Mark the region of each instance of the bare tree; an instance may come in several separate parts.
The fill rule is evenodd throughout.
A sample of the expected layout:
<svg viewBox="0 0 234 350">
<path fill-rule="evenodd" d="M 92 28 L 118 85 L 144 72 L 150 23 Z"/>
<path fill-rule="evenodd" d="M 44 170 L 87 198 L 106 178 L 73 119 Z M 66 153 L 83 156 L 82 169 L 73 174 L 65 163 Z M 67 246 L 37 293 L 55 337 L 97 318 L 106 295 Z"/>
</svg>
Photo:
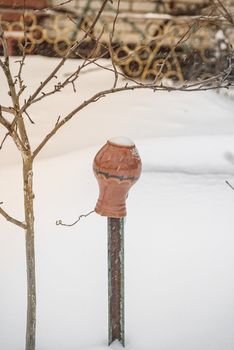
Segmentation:
<svg viewBox="0 0 234 350">
<path fill-rule="evenodd" d="M 59 130 L 82 110 L 91 104 L 111 94 L 126 91 L 133 91 L 139 89 L 148 89 L 154 91 L 172 91 L 177 90 L 189 92 L 220 88 L 229 88 L 231 84 L 227 78 L 230 73 L 230 66 L 223 72 L 211 78 L 206 79 L 201 82 L 190 83 L 183 84 L 179 86 L 172 86 L 168 87 L 158 80 L 158 76 L 153 82 L 143 82 L 127 77 L 124 73 L 119 71 L 114 58 L 114 43 L 113 39 L 119 12 L 120 0 L 116 2 L 116 13 L 113 19 L 111 32 L 109 36 L 109 43 L 104 45 L 101 39 L 105 30 L 104 28 L 97 38 L 93 36 L 93 32 L 105 8 L 110 0 L 102 0 L 100 4 L 99 10 L 88 28 L 83 28 L 79 21 L 79 30 L 83 32 L 82 38 L 69 47 L 66 53 L 58 62 L 50 74 L 40 84 L 33 93 L 22 102 L 21 99 L 23 92 L 27 91 L 23 76 L 23 69 L 26 61 L 27 35 L 26 29 L 24 32 L 24 42 L 22 46 L 22 56 L 18 62 L 19 66 L 17 77 L 13 76 L 7 39 L 0 21 L 0 40 L 3 50 L 3 56 L 0 60 L 0 66 L 4 74 L 7 81 L 9 91 L 8 93 L 11 99 L 11 106 L 6 106 L 0 105 L 0 125 L 5 131 L 5 135 L 1 143 L 1 149 L 9 136 L 13 141 L 22 159 L 22 169 L 24 200 L 24 220 L 19 220 L 13 217 L 0 206 L 0 214 L 7 220 L 25 231 L 27 271 L 27 313 L 26 350 L 35 350 L 36 316 L 36 288 L 35 265 L 34 238 L 35 234 L 34 223 L 34 201 L 33 178 L 33 167 L 34 161 L 43 148 L 47 145 L 51 138 L 55 136 Z M 57 94 L 68 86 L 72 86 L 75 94 L 77 92 L 76 83 L 84 69 L 92 65 L 113 72 L 113 83 L 108 89 L 99 91 L 78 105 L 66 115 L 57 119 L 53 128 L 41 140 L 38 146 L 34 149 L 32 148 L 26 121 L 28 119 L 33 123 L 28 111 L 31 106 L 47 98 L 52 95 Z M 44 90 L 53 79 L 57 78 L 58 73 L 70 57 L 74 55 L 84 42 L 91 37 L 95 44 L 87 57 L 80 61 L 78 67 L 73 71 L 56 83 L 52 89 L 46 92 Z M 109 52 L 111 65 L 107 66 L 98 60 Z M 181 38 L 178 44 L 186 40 L 190 33 L 194 31 L 194 23 L 190 28 Z M 94 55 L 98 46 L 103 46 L 103 53 L 98 56 Z M 170 51 L 165 58 L 160 69 L 160 74 L 171 54 Z M 120 77 L 124 77 L 125 81 L 119 79 Z M 63 2 L 64 5 L 72 0 Z M 223 16 L 228 14 L 224 10 Z M 70 18 L 72 22 L 74 18 Z"/>
</svg>

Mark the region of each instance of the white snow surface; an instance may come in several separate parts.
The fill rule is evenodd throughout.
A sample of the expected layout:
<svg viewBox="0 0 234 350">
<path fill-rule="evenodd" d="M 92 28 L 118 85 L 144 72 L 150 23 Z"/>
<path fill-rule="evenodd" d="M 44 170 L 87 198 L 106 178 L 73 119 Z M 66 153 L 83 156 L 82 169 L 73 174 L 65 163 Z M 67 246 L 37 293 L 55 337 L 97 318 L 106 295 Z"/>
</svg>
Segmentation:
<svg viewBox="0 0 234 350">
<path fill-rule="evenodd" d="M 143 171 L 141 178 L 131 190 L 127 202 L 128 212 L 125 231 L 125 272 L 126 350 L 234 350 L 234 280 L 233 276 L 234 260 L 234 222 L 233 218 L 234 192 L 224 181 L 228 180 L 234 186 L 234 112 L 234 101 L 213 91 L 196 93 L 180 92 L 154 92 L 143 90 L 112 95 L 89 106 L 74 118 L 47 146 L 36 161 L 34 168 L 36 233 L 37 312 L 37 350 L 118 350 L 122 347 L 117 343 L 107 347 L 107 242 L 106 219 L 94 213 L 72 228 L 68 228 L 54 225 L 59 218 L 70 224 L 81 214 L 85 214 L 94 208 L 98 195 L 98 186 L 92 171 L 92 164 L 95 154 L 108 139 L 122 135 L 134 140 L 142 159 Z M 23 232 L 0 217 L 0 350 L 23 350 L 25 337 L 26 301 L 25 245 Z M 36 125 L 29 125 L 33 148 L 37 145 L 55 123 L 59 115 L 63 116 L 80 102 L 102 89 L 113 86 L 114 78 L 108 71 L 83 74 L 77 84 L 78 93 L 74 94 L 71 87 L 58 95 L 54 95 L 30 108 L 29 113 Z M 0 200 L 7 211 L 18 219 L 23 217 L 23 196 L 20 158 L 8 139 L 0 153 Z M 51 70 L 57 60 L 37 57 L 30 57 L 24 69 L 25 79 L 28 86 L 24 96 L 30 95 Z M 9 105 L 9 98 L 4 88 L 4 78 L 0 76 L 0 104 Z M 70 72 L 79 62 L 71 59 L 63 68 L 63 73 Z"/>
<path fill-rule="evenodd" d="M 115 145 L 125 146 L 129 146 L 127 147 L 133 146 L 135 145 L 133 141 L 126 137 L 122 136 L 118 136 L 118 137 L 111 138 L 109 141 L 112 143 L 117 144 Z"/>
</svg>

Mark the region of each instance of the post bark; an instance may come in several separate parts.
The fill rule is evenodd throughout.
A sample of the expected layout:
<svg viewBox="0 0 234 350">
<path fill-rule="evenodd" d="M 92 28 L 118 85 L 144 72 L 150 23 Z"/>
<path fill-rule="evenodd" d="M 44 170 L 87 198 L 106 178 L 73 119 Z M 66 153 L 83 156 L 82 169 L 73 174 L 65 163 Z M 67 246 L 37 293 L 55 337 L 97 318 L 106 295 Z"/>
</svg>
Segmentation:
<svg viewBox="0 0 234 350">
<path fill-rule="evenodd" d="M 26 228 L 25 232 L 26 248 L 27 279 L 27 314 L 26 337 L 26 350 L 35 350 L 35 343 L 36 321 L 36 290 L 35 267 L 35 261 L 34 238 L 34 207 L 33 178 L 32 161 L 31 157 L 26 157 L 23 161 L 23 170 L 24 192 L 24 204 L 25 218 Z"/>
<path fill-rule="evenodd" d="M 108 264 L 109 304 L 109 345 L 116 340 L 118 340 L 125 347 L 124 314 L 124 218 L 108 218 Z"/>
</svg>

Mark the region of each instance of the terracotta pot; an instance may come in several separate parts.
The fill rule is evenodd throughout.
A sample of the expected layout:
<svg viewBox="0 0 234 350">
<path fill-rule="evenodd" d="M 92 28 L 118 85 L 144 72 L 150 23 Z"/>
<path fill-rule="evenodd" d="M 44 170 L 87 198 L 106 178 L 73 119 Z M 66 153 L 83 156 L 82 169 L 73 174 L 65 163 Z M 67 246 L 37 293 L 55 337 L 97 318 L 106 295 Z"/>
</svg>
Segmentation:
<svg viewBox="0 0 234 350">
<path fill-rule="evenodd" d="M 101 215 L 114 218 L 120 218 L 126 216 L 126 199 L 129 190 L 138 179 L 141 173 L 141 160 L 134 144 L 129 139 L 127 144 L 118 144 L 119 137 L 109 141 L 103 146 L 97 154 L 94 160 L 93 167 L 94 173 L 98 181 L 99 187 L 99 196 L 95 211 Z"/>
</svg>

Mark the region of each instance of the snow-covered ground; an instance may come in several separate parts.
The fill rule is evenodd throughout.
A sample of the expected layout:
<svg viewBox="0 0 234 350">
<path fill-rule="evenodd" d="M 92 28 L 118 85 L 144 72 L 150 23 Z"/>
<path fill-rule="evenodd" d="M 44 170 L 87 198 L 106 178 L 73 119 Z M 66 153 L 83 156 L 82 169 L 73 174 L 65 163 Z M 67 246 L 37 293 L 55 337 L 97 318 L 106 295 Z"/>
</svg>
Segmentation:
<svg viewBox="0 0 234 350">
<path fill-rule="evenodd" d="M 35 179 L 37 283 L 38 301 L 37 350 L 107 350 L 107 247 L 106 218 L 93 214 L 71 229 L 55 226 L 57 218 L 72 223 L 80 214 L 88 212 L 94 208 L 98 195 L 97 184 L 92 172 L 92 161 L 97 151 L 110 137 L 124 135 L 135 141 L 143 162 L 143 172 L 139 181 L 132 189 L 129 196 L 125 235 L 126 291 L 126 350 L 234 350 L 234 280 L 233 276 L 234 260 L 234 192 L 225 184 L 226 179 L 234 185 L 234 165 L 231 155 L 234 151 L 234 101 L 216 92 L 193 93 L 137 91 L 110 96 L 84 110 L 49 143 L 36 162 L 34 170 Z M 24 350 L 26 308 L 26 286 L 24 233 L 0 217 L 0 350 Z M 71 88 L 31 108 L 30 115 L 36 124 L 29 126 L 33 145 L 37 145 L 60 115 L 62 116 L 78 103 L 100 89 L 111 86 L 114 77 L 107 72 L 99 71 L 82 75 L 77 88 L 78 94 L 74 95 Z M 20 160 L 12 144 L 8 140 L 0 154 L 0 201 L 4 201 L 4 208 L 19 219 L 23 216 Z M 56 60 L 33 57 L 28 60 L 25 71 L 29 94 L 54 66 Z M 4 91 L 4 79 L 0 76 L 0 104 L 7 105 L 9 100 Z M 77 62 L 72 60 L 64 67 L 63 72 L 70 72 Z M 119 344 L 109 347 L 114 350 L 119 349 Z"/>
</svg>

